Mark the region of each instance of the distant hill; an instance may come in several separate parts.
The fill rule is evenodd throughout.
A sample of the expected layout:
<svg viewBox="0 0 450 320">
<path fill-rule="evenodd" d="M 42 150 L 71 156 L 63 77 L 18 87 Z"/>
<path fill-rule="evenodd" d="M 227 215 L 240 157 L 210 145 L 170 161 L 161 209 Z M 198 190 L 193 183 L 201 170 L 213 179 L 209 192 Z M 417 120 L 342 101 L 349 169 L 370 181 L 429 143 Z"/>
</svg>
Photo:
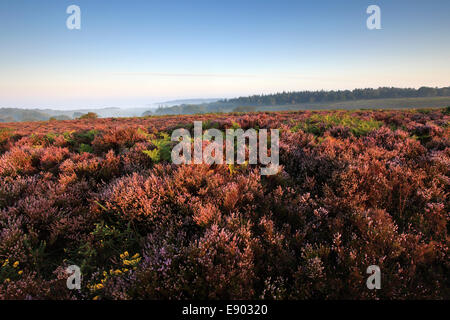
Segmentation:
<svg viewBox="0 0 450 320">
<path fill-rule="evenodd" d="M 12 108 L 2 108 L 0 111 L 0 122 L 6 122 L 29 121 L 41 121 L 50 119 L 51 115 L 42 111 Z"/>
<path fill-rule="evenodd" d="M 207 99 L 203 98 L 204 99 L 185 99 L 173 100 L 162 102 L 155 103 L 156 105 L 165 106 L 170 106 L 186 104 L 197 104 L 210 103 L 215 102 L 220 100 L 222 99 L 216 98 Z"/>
<path fill-rule="evenodd" d="M 287 92 L 265 95 L 257 95 L 232 99 L 225 99 L 209 103 L 195 104 L 184 104 L 167 107 L 163 107 L 145 112 L 144 115 L 162 115 L 185 114 L 220 112 L 240 112 L 263 111 L 293 110 L 312 109 L 347 109 L 370 108 L 411 108 L 434 107 L 444 107 L 450 105 L 450 87 L 438 88 L 426 87 L 422 87 L 418 89 L 410 88 L 395 88 L 381 87 L 377 89 L 368 88 L 364 89 L 329 91 L 309 91 Z"/>
<path fill-rule="evenodd" d="M 208 104 L 215 103 L 221 99 L 186 99 L 174 100 L 163 102 L 156 103 L 153 105 L 159 106 L 155 109 L 147 110 L 141 116 L 147 116 L 157 114 L 185 114 L 186 109 L 185 106 L 210 105 Z M 194 107 L 191 107 L 190 113 L 203 113 L 202 109 L 198 109 Z M 168 111 L 170 113 L 164 113 Z"/>
<path fill-rule="evenodd" d="M 78 118 L 81 116 L 90 112 L 95 112 L 100 117 L 130 117 L 139 116 L 148 108 L 130 108 L 124 109 L 112 107 L 108 107 L 106 108 L 100 108 L 69 110 L 56 110 L 45 108 L 47 109 L 32 109 L 10 108 L 0 108 L 0 122 L 10 122 L 33 121 L 46 121 L 51 119 L 62 120 L 68 120 Z"/>
</svg>

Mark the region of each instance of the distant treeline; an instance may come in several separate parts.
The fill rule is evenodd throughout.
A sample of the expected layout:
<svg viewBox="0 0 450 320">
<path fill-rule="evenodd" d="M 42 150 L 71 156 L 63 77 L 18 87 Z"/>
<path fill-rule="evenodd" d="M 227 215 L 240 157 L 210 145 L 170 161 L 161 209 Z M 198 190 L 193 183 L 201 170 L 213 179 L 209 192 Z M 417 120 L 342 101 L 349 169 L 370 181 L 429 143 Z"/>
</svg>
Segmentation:
<svg viewBox="0 0 450 320">
<path fill-rule="evenodd" d="M 315 103 L 332 102 L 371 99 L 411 98 L 424 97 L 439 97 L 450 96 L 450 87 L 439 88 L 423 87 L 418 89 L 408 88 L 383 87 L 376 89 L 369 88 L 365 89 L 344 90 L 334 91 L 312 91 L 286 92 L 264 95 L 255 95 L 247 97 L 241 97 L 233 99 L 227 99 L 220 101 L 226 103 L 230 103 L 242 105 L 263 106 L 284 105 L 307 103 Z"/>
<path fill-rule="evenodd" d="M 210 103 L 196 104 L 184 104 L 167 107 L 163 107 L 145 112 L 143 116 L 154 115 L 194 114 L 201 113 L 224 112 L 280 111 L 278 110 L 287 110 L 333 108 L 351 109 L 362 108 L 397 108 L 438 107 L 447 106 L 447 103 L 450 98 L 450 87 L 438 88 L 426 87 L 422 87 L 418 89 L 407 88 L 381 87 L 377 89 L 368 88 L 364 89 L 330 91 L 310 91 L 286 92 L 264 95 L 256 95 L 231 99 L 225 99 Z M 343 102 L 349 104 L 338 105 Z M 443 99 L 443 97 L 449 97 L 449 99 Z"/>
</svg>

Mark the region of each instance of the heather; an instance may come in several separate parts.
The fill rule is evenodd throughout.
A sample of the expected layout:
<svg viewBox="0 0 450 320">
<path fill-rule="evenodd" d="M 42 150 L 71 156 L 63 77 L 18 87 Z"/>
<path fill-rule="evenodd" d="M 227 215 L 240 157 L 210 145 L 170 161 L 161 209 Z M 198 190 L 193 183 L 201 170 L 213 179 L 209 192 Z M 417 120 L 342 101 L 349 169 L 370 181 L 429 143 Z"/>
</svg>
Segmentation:
<svg viewBox="0 0 450 320">
<path fill-rule="evenodd" d="M 449 299 L 449 211 L 450 117 L 447 109 L 390 111 L 372 110 L 346 111 L 241 113 L 111 119 L 88 118 L 76 120 L 1 124 L 0 129 L 0 299 L 376 299 Z M 274 176 L 260 176 L 258 165 L 175 165 L 170 162 L 171 132 L 179 127 L 192 130 L 193 120 L 203 122 L 205 128 L 280 129 L 280 171 Z M 74 264 L 80 266 L 83 276 L 82 289 L 70 291 L 66 287 L 65 267 Z M 371 291 L 366 288 L 366 267 L 379 264 L 382 274 L 382 290 Z"/>
</svg>

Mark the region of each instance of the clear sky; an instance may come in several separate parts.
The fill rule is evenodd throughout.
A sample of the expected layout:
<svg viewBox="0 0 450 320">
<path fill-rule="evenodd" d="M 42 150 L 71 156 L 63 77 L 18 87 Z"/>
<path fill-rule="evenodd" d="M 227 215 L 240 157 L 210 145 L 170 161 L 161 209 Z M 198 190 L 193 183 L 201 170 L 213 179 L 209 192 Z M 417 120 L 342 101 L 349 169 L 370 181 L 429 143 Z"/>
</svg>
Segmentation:
<svg viewBox="0 0 450 320">
<path fill-rule="evenodd" d="M 415 0 L 316 0 L 312 1 L 264 0 L 191 0 L 187 1 L 167 0 L 162 1 L 142 0 L 0 0 L 0 107 L 44 107 L 63 108 L 117 106 L 141 106 L 158 101 L 185 98 L 216 98 L 294 90 L 339 89 L 386 86 L 410 87 L 450 85 L 450 0 L 419 1 Z M 366 7 L 376 3 L 381 9 L 381 30 L 368 30 L 366 26 Z M 74 4 L 81 8 L 81 30 L 70 30 L 66 28 L 67 7 Z"/>
</svg>

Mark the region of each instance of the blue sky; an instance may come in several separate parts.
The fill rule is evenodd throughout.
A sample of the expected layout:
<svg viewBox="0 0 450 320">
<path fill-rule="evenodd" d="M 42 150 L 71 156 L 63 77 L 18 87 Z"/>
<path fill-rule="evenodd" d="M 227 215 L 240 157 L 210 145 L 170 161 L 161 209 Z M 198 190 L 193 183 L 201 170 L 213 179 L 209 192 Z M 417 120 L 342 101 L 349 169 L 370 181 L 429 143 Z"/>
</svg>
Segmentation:
<svg viewBox="0 0 450 320">
<path fill-rule="evenodd" d="M 0 107 L 47 107 L 62 108 L 116 106 L 139 106 L 168 99 L 226 97 L 291 90 L 350 89 L 360 87 L 394 86 L 409 87 L 450 85 L 450 2 L 446 0 L 415 1 L 391 0 L 310 1 L 264 0 L 191 1 L 85 0 L 0 0 Z M 376 3 L 381 9 L 382 30 L 367 30 L 366 25 L 366 7 Z M 81 30 L 67 30 L 66 25 L 66 8 L 73 3 L 81 8 Z"/>
</svg>

